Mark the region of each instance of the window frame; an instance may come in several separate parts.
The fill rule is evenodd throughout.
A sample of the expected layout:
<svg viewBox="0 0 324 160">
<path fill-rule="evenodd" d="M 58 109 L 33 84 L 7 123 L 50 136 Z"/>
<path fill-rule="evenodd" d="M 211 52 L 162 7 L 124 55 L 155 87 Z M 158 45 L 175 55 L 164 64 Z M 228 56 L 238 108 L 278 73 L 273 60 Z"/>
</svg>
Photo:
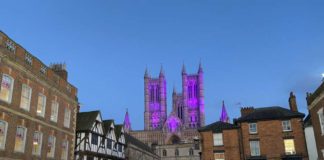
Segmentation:
<svg viewBox="0 0 324 160">
<path fill-rule="evenodd" d="M 69 128 L 70 128 L 71 116 L 71 109 L 70 109 L 67 107 L 65 107 L 64 112 L 64 122 L 63 123 L 64 127 Z M 67 116 L 68 114 L 68 118 Z"/>
<path fill-rule="evenodd" d="M 31 100 L 32 96 L 32 88 L 26 84 L 22 84 L 21 94 L 20 103 L 20 108 L 27 111 L 30 111 Z M 23 102 L 23 98 L 28 98 L 26 99 L 27 101 L 27 106 L 21 106 L 24 105 Z M 24 95 L 24 91 L 25 91 L 29 93 L 28 97 L 25 97 Z M 26 89 L 28 90 L 23 90 Z"/>
<path fill-rule="evenodd" d="M 47 98 L 44 94 L 40 93 L 38 95 L 37 103 L 36 112 L 37 116 L 44 117 L 45 116 L 46 108 L 46 106 Z M 42 108 L 41 112 L 38 112 L 39 106 L 40 102 L 39 104 L 40 97 L 43 97 L 43 103 L 42 101 L 43 105 L 42 103 L 43 106 L 40 107 Z"/>
<path fill-rule="evenodd" d="M 321 130 L 321 134 L 323 137 L 324 133 L 324 108 L 323 110 L 324 106 L 323 108 L 319 109 L 317 113 L 318 115 L 319 121 L 319 125 L 321 126 L 319 126 Z"/>
<path fill-rule="evenodd" d="M 283 120 L 282 123 L 283 132 L 287 132 L 292 131 L 291 120 Z M 286 125 L 285 122 L 288 122 Z M 285 128 L 286 127 L 288 128 Z"/>
<path fill-rule="evenodd" d="M 69 142 L 66 138 L 65 140 L 63 140 L 61 145 L 62 145 L 61 160 L 67 160 L 68 158 L 69 153 L 68 152 Z M 65 143 L 66 145 L 67 146 L 64 145 Z M 64 153 L 65 151 L 65 155 Z"/>
<path fill-rule="evenodd" d="M 47 153 L 46 157 L 49 158 L 54 158 L 55 156 L 56 142 L 56 137 L 53 135 L 49 135 L 48 138 L 47 143 L 47 147 L 49 147 L 50 138 L 54 139 L 53 140 L 53 142 L 51 146 L 50 147 L 50 151 L 51 151 L 53 147 L 53 152 L 47 152 Z"/>
<path fill-rule="evenodd" d="M 24 153 L 25 152 L 26 144 L 26 139 L 27 131 L 28 129 L 24 126 L 18 125 L 16 129 L 15 139 L 14 152 L 20 153 Z M 18 128 L 20 128 L 24 129 L 24 136 L 22 145 L 21 149 L 22 148 L 21 150 L 16 150 L 16 146 L 17 138 Z"/>
<path fill-rule="evenodd" d="M 175 155 L 176 157 L 179 156 L 179 151 L 177 147 L 175 150 Z"/>
<path fill-rule="evenodd" d="M 51 107 L 50 121 L 57 123 L 58 115 L 59 108 L 59 104 L 58 101 L 54 100 L 53 99 L 51 106 Z M 55 106 L 56 109 L 54 110 L 53 111 L 53 106 Z M 55 111 L 54 115 L 53 112 L 54 111 Z"/>
<path fill-rule="evenodd" d="M 166 157 L 167 155 L 167 150 L 165 149 L 163 149 L 162 154 L 163 157 Z"/>
<path fill-rule="evenodd" d="M 225 152 L 214 152 L 213 155 L 215 160 L 225 160 Z M 216 155 L 222 155 L 224 158 L 221 159 L 219 158 L 216 159 Z"/>
<path fill-rule="evenodd" d="M 5 129 L 3 137 L 4 142 L 3 140 L 3 144 L 0 145 L 0 150 L 5 150 L 6 145 L 6 141 L 8 129 L 8 122 L 4 121 L 5 120 L 0 120 L 0 122 L 3 122 L 5 126 L 4 129 Z"/>
<path fill-rule="evenodd" d="M 91 136 L 91 144 L 96 145 L 98 145 L 99 141 L 99 135 L 94 133 L 92 133 Z M 96 138 L 95 139 L 95 137 L 96 137 Z"/>
<path fill-rule="evenodd" d="M 250 150 L 251 156 L 260 156 L 261 154 L 260 141 L 258 140 L 252 140 L 250 141 L 249 142 L 250 146 Z M 251 143 L 256 143 L 254 145 Z M 254 148 L 255 147 L 257 148 Z M 256 151 L 258 152 L 255 152 Z"/>
<path fill-rule="evenodd" d="M 223 140 L 223 134 L 221 133 L 213 133 L 213 146 L 223 146 L 224 145 Z"/>
<path fill-rule="evenodd" d="M 7 74 L 2 74 L 1 84 L 0 89 L 0 95 L 1 93 L 3 89 L 2 90 L 2 85 L 4 78 L 5 77 L 11 80 L 11 83 L 9 89 L 9 93 L 8 100 L 2 99 L 0 97 L 0 100 L 8 103 L 11 104 L 12 100 L 13 91 L 14 85 L 14 80 L 15 82 L 14 78 Z"/>
<path fill-rule="evenodd" d="M 251 123 L 248 123 L 249 131 L 250 134 L 257 134 L 258 132 L 257 123 L 255 122 Z M 252 131 L 253 127 L 251 126 L 255 125 L 255 131 Z"/>
<path fill-rule="evenodd" d="M 288 155 L 295 155 L 296 154 L 296 150 L 295 143 L 294 139 L 284 139 L 284 144 L 285 154 Z M 286 142 L 288 141 L 292 141 L 293 147 L 293 151 L 290 152 L 289 150 L 287 153 L 287 149 L 286 146 L 287 148 L 286 144 L 287 146 Z"/>
<path fill-rule="evenodd" d="M 33 142 L 32 155 L 40 156 L 42 151 L 43 134 L 43 133 L 39 131 L 35 131 L 33 135 Z M 37 151 L 35 150 L 35 146 L 33 145 L 37 145 L 33 143 L 36 141 L 34 141 L 35 139 L 35 134 L 40 134 L 38 135 L 39 137 L 38 141 L 39 139 L 39 144 L 37 144 L 38 146 L 39 147 Z"/>
</svg>

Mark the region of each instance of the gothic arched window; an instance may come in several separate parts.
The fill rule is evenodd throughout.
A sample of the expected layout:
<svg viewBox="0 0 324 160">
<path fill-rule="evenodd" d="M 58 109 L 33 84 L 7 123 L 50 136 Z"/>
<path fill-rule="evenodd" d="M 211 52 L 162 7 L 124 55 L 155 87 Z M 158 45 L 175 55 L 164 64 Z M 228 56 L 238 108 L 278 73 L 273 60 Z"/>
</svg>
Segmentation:
<svg viewBox="0 0 324 160">
<path fill-rule="evenodd" d="M 193 155 L 194 153 L 194 151 L 191 147 L 189 150 L 189 155 Z"/>
<path fill-rule="evenodd" d="M 175 156 L 179 156 L 179 150 L 177 148 L 175 151 Z"/>
<path fill-rule="evenodd" d="M 163 152 L 163 156 L 167 156 L 167 152 L 164 148 Z"/>
</svg>

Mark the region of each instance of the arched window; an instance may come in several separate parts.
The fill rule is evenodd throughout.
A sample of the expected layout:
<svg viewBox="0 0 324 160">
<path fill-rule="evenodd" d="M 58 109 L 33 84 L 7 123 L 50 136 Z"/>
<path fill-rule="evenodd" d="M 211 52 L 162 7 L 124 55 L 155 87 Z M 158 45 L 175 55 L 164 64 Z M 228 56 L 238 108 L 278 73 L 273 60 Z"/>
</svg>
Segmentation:
<svg viewBox="0 0 324 160">
<path fill-rule="evenodd" d="M 150 88 L 150 101 L 153 102 L 154 100 L 154 87 L 152 85 Z"/>
<path fill-rule="evenodd" d="M 179 150 L 177 149 L 175 149 L 175 156 L 179 156 Z"/>
<path fill-rule="evenodd" d="M 193 155 L 194 153 L 194 151 L 191 147 L 189 150 L 189 155 Z"/>
<path fill-rule="evenodd" d="M 163 152 L 163 156 L 167 156 L 167 152 L 164 148 Z"/>
</svg>

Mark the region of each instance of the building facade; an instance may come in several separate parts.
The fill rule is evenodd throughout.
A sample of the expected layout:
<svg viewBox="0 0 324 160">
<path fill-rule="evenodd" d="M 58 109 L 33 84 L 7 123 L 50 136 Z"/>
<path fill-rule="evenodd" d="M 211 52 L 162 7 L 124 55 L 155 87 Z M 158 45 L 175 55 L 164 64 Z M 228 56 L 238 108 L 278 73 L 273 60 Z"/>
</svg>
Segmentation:
<svg viewBox="0 0 324 160">
<path fill-rule="evenodd" d="M 125 156 L 127 160 L 160 160 L 160 157 L 156 154 L 155 153 L 153 149 L 142 142 L 134 137 L 126 133 L 125 134 L 126 145 Z"/>
<path fill-rule="evenodd" d="M 175 151 L 168 151 L 168 153 L 175 152 L 177 148 L 179 152 L 178 157 L 180 159 L 180 151 L 183 153 L 182 158 L 190 158 L 199 159 L 199 147 L 195 148 L 194 155 L 189 154 L 196 142 L 199 138 L 198 128 L 204 126 L 205 122 L 204 103 L 203 68 L 200 63 L 197 74 L 187 74 L 185 66 L 183 66 L 181 75 L 182 77 L 182 92 L 178 94 L 174 88 L 172 95 L 172 110 L 168 116 L 167 113 L 167 98 L 166 80 L 162 66 L 158 78 L 154 78 L 150 76 L 147 70 L 145 71 L 144 78 L 144 130 L 137 130 L 139 131 L 130 130 L 129 134 L 150 146 L 157 148 L 157 154 L 161 156 L 161 159 L 169 159 L 176 156 L 173 154 L 161 154 L 163 150 L 171 147 Z"/>
<path fill-rule="evenodd" d="M 241 109 L 241 117 L 234 120 L 234 124 L 230 124 L 226 122 L 217 122 L 200 129 L 200 133 L 202 138 L 202 154 L 204 160 L 214 160 L 235 159 L 252 160 L 256 159 L 261 160 L 279 160 L 277 159 L 288 160 L 292 159 L 297 160 L 308 160 L 308 156 L 305 137 L 303 127 L 303 120 L 304 114 L 299 112 L 298 111 L 295 97 L 292 92 L 289 99 L 290 109 L 276 106 L 260 108 L 248 107 Z"/>
<path fill-rule="evenodd" d="M 318 158 L 318 159 L 323 160 L 324 160 L 324 93 L 324 81 L 315 91 L 314 93 L 308 93 L 307 96 L 307 100 L 308 108 L 312 123 L 314 131 L 315 139 L 317 148 Z"/>
<path fill-rule="evenodd" d="M 306 142 L 308 154 L 310 160 L 316 160 L 318 159 L 318 155 L 316 147 L 316 143 L 315 139 L 313 126 L 312 124 L 310 115 L 309 115 L 305 118 L 304 123 L 304 129 Z"/>
<path fill-rule="evenodd" d="M 101 115 L 100 111 L 92 111 L 88 112 L 82 112 L 78 113 L 77 118 L 76 140 L 75 153 L 75 159 L 80 160 L 110 160 L 114 159 L 119 160 L 125 159 L 125 139 L 123 125 L 115 125 L 113 120 L 107 120 L 103 121 Z"/>
<path fill-rule="evenodd" d="M 64 64 L 54 64 L 48 67 L 42 62 L 31 54 L 21 46 L 8 37 L 7 35 L 0 31 L 0 80 L 1 84 L 0 93 L 0 159 L 73 159 L 75 139 L 76 114 L 78 105 L 77 96 L 77 88 L 67 81 L 67 72 Z"/>
</svg>

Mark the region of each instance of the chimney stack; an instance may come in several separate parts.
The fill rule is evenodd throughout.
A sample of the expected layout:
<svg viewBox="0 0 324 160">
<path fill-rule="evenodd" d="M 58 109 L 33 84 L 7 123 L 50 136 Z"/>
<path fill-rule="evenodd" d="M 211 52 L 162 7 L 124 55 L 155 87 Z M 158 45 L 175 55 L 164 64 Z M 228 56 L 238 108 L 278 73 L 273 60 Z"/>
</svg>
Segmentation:
<svg viewBox="0 0 324 160">
<path fill-rule="evenodd" d="M 298 112 L 297 104 L 296 99 L 296 98 L 293 92 L 290 92 L 289 102 L 290 110 L 293 111 Z"/>
<path fill-rule="evenodd" d="M 254 112 L 254 107 L 242 107 L 241 110 L 241 117 L 245 116 L 253 112 Z"/>
<path fill-rule="evenodd" d="M 66 81 L 67 81 L 68 74 L 66 70 L 66 64 L 64 63 L 53 63 L 55 64 L 51 64 L 50 67 L 54 72 Z"/>
</svg>

